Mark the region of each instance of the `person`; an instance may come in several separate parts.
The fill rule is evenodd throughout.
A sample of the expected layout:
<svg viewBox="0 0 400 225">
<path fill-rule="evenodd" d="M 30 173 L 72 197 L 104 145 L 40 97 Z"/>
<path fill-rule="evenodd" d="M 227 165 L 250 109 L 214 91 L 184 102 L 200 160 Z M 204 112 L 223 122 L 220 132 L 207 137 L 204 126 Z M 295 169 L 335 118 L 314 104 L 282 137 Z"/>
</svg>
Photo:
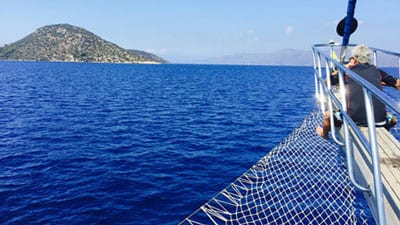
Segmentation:
<svg viewBox="0 0 400 225">
<path fill-rule="evenodd" d="M 381 82 L 384 82 L 396 88 L 397 81 L 392 77 L 395 81 L 395 83 L 387 77 L 383 79 L 380 79 L 389 74 L 385 73 L 382 77 L 382 72 L 370 63 L 371 59 L 371 51 L 366 45 L 358 45 L 352 49 L 349 62 L 346 66 L 376 87 L 382 90 Z M 367 117 L 365 107 L 364 97 L 362 87 L 355 81 L 346 75 L 346 85 L 347 113 L 357 125 L 362 126 L 367 125 Z M 386 116 L 387 114 L 385 105 L 374 97 L 372 99 L 374 107 L 375 124 L 378 126 L 383 126 L 387 125 Z M 327 140 L 330 127 L 330 113 L 326 112 L 323 120 L 322 127 L 317 127 L 316 132 L 319 135 Z M 335 113 L 335 118 L 341 112 Z"/>
</svg>

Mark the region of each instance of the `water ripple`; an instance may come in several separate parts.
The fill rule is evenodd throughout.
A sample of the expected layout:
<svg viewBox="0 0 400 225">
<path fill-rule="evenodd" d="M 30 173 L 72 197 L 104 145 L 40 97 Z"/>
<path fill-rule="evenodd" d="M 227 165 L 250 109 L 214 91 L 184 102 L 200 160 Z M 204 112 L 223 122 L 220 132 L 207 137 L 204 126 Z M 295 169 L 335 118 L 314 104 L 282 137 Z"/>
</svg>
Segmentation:
<svg viewBox="0 0 400 225">
<path fill-rule="evenodd" d="M 0 180 L 0 224 L 175 224 L 217 193 L 256 162 L 296 127 L 311 110 L 313 103 L 312 68 L 301 67 L 221 66 L 197 65 L 131 65 L 19 62 L 0 62 Z"/>
</svg>

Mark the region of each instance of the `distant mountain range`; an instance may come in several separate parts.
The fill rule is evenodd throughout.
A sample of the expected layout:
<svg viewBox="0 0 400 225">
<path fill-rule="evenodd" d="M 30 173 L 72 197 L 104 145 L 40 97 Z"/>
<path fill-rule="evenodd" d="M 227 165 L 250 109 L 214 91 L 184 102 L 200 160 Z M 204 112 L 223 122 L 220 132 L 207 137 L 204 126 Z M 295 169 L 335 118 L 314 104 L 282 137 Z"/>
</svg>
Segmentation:
<svg viewBox="0 0 400 225">
<path fill-rule="evenodd" d="M 137 50 L 127 50 L 103 39 L 91 32 L 79 27 L 67 24 L 57 24 L 42 27 L 20 40 L 0 48 L 0 60 L 58 61 L 77 62 L 98 62 L 121 63 L 167 63 L 167 61 L 153 54 Z"/>
<path fill-rule="evenodd" d="M 168 63 L 168 61 L 154 54 L 139 50 L 125 49 L 115 44 L 103 39 L 91 32 L 79 27 L 68 24 L 57 24 L 42 27 L 33 32 L 22 39 L 10 44 L 0 47 L 0 60 L 58 61 L 77 62 L 99 62 L 122 63 Z M 190 63 L 213 64 L 228 64 L 251 65 L 277 65 L 300 66 L 313 66 L 311 47 L 310 45 L 310 50 L 288 49 L 267 53 L 249 53 L 230 55 L 194 61 Z M 396 66 L 399 60 L 382 55 L 378 60 L 380 66 Z"/>
<path fill-rule="evenodd" d="M 249 53 L 230 55 L 219 57 L 212 58 L 200 61 L 200 63 L 213 64 L 232 64 L 255 65 L 296 65 L 307 66 L 312 65 L 312 55 L 311 51 L 300 50 L 290 49 L 286 49 L 275 52 L 267 53 Z"/>
<path fill-rule="evenodd" d="M 211 58 L 203 60 L 198 61 L 195 63 L 208 64 L 224 64 L 257 65 L 272 65 L 295 66 L 313 66 L 312 51 L 310 50 L 284 49 L 279 51 L 267 53 L 249 53 L 229 55 L 220 57 Z M 398 65 L 398 59 L 394 58 L 384 55 L 378 56 L 379 57 L 378 61 L 380 66 L 385 67 L 392 67 Z"/>
</svg>

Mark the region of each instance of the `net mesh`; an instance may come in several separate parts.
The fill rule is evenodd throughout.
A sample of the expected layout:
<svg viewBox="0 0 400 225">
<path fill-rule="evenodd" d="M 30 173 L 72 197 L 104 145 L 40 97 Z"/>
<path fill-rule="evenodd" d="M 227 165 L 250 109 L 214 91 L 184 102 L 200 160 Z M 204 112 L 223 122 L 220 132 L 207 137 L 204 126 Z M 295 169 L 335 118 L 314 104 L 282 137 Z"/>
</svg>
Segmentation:
<svg viewBox="0 0 400 225">
<path fill-rule="evenodd" d="M 349 179 L 344 162 L 344 158 L 340 150 L 335 144 L 316 135 L 315 129 L 323 119 L 321 113 L 313 112 L 303 121 L 303 123 L 256 164 L 221 192 L 181 222 L 180 224 L 190 224 L 194 225 L 207 224 L 313 224 L 372 224 L 371 218 L 365 215 L 368 209 L 360 209 L 356 207 L 356 192 Z"/>
</svg>

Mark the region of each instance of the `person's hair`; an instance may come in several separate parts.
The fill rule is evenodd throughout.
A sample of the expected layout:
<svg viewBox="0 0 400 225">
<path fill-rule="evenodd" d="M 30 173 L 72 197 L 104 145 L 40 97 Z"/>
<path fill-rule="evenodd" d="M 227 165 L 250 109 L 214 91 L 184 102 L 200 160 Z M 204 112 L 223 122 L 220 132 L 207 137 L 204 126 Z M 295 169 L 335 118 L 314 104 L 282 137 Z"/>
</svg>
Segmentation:
<svg viewBox="0 0 400 225">
<path fill-rule="evenodd" d="M 359 63 L 363 64 L 367 63 L 370 64 L 371 60 L 371 51 L 367 46 L 363 45 L 358 45 L 352 49 L 351 53 L 351 57 L 354 57 Z"/>
</svg>

